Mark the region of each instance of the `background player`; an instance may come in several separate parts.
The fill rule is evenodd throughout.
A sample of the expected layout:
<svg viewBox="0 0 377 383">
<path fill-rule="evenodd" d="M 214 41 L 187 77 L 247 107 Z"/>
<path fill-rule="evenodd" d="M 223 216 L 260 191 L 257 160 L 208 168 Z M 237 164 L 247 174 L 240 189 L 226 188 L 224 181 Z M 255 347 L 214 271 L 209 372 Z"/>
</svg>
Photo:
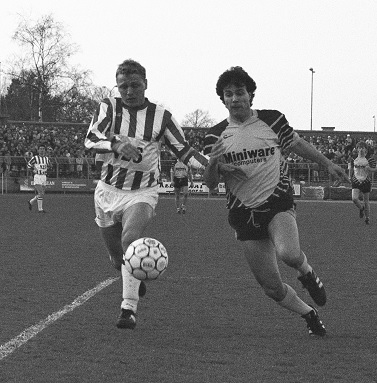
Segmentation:
<svg viewBox="0 0 377 383">
<path fill-rule="evenodd" d="M 121 312 L 116 327 L 133 329 L 136 325 L 136 314 L 139 298 L 145 294 L 145 284 L 134 278 L 124 267 L 122 257 L 130 243 L 141 237 L 144 231 L 154 215 L 158 199 L 158 182 L 160 171 L 160 141 L 164 138 L 165 143 L 175 156 L 188 165 L 203 169 L 208 160 L 188 145 L 185 138 L 183 131 L 169 111 L 160 106 L 150 102 L 145 96 L 147 86 L 146 71 L 144 67 L 134 60 L 126 60 L 118 66 L 116 73 L 116 82 L 121 98 L 110 97 L 103 100 L 94 115 L 85 140 L 86 147 L 103 153 L 101 175 L 95 191 L 94 199 L 95 203 L 96 221 L 114 267 L 121 271 L 123 284 L 123 299 L 121 305 Z"/>
<path fill-rule="evenodd" d="M 190 179 L 190 186 L 192 187 L 194 186 L 191 168 L 178 159 L 174 165 L 171 170 L 171 174 L 172 184 L 174 188 L 175 198 L 176 210 L 178 214 L 186 214 L 186 207 L 188 196 L 188 182 Z M 182 198 L 180 197 L 182 193 Z"/>
<path fill-rule="evenodd" d="M 49 158 L 45 155 L 46 151 L 46 147 L 43 145 L 39 145 L 38 150 L 38 155 L 33 156 L 29 161 L 27 165 L 28 169 L 34 173 L 33 181 L 36 194 L 28 203 L 29 210 L 32 210 L 32 206 L 37 202 L 38 210 L 39 213 L 47 213 L 43 208 L 43 200 L 45 192 L 46 187 L 47 175 L 48 167 L 50 166 L 50 162 Z"/>
<path fill-rule="evenodd" d="M 359 210 L 359 217 L 363 218 L 365 214 L 365 223 L 370 224 L 370 202 L 369 198 L 372 188 L 372 184 L 370 174 L 371 171 L 377 171 L 376 164 L 376 160 L 373 158 L 367 158 L 368 146 L 364 141 L 357 142 L 356 148 L 358 152 L 357 158 L 351 160 L 350 165 L 350 176 L 352 184 L 352 200 Z M 360 200 L 360 193 L 363 197 L 364 204 Z"/>
<path fill-rule="evenodd" d="M 326 335 L 326 329 L 319 318 L 317 310 L 300 299 L 294 289 L 282 281 L 277 260 L 277 256 L 289 266 L 297 270 L 301 282 L 308 291 L 315 303 L 322 306 L 326 303 L 326 293 L 323 285 L 300 248 L 293 193 L 282 151 L 288 149 L 303 157 L 326 166 L 330 173 L 338 178 L 348 179 L 345 172 L 338 166 L 333 163 L 293 131 L 283 114 L 275 110 L 255 110 L 251 109 L 256 87 L 254 80 L 240 67 L 233 67 L 219 77 L 215 90 L 229 112 L 229 117 L 210 129 L 205 138 L 204 154 L 210 154 L 210 159 L 203 178 L 211 190 L 218 186 L 220 174 L 224 176 L 227 193 L 228 220 L 242 246 L 247 261 L 253 274 L 267 296 L 273 299 L 281 306 L 302 316 L 305 320 L 310 334 L 321 336 Z M 229 171 L 224 174 L 224 168 Z"/>
</svg>

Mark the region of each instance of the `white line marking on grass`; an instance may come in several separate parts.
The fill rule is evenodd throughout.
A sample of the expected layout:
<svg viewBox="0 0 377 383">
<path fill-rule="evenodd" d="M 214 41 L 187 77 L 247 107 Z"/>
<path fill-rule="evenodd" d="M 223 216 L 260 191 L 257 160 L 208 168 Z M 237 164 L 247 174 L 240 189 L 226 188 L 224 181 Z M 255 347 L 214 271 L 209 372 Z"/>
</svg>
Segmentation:
<svg viewBox="0 0 377 383">
<path fill-rule="evenodd" d="M 0 346 L 0 360 L 5 358 L 18 348 L 24 344 L 31 339 L 48 326 L 87 301 L 100 291 L 114 282 L 120 278 L 118 277 L 112 277 L 100 283 L 92 289 L 87 291 L 83 294 L 75 299 L 71 304 L 64 306 L 61 310 L 54 313 L 50 315 L 46 318 L 42 320 L 37 324 L 30 327 L 8 342 Z"/>
</svg>

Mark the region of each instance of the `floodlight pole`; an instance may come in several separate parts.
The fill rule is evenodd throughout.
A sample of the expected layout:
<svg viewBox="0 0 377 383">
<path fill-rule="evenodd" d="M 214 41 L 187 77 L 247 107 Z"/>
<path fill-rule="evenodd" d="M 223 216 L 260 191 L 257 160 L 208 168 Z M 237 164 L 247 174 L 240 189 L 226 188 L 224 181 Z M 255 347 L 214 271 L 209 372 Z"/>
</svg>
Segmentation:
<svg viewBox="0 0 377 383">
<path fill-rule="evenodd" d="M 311 117 L 310 126 L 310 130 L 312 130 L 313 118 L 313 86 L 314 74 L 315 72 L 313 68 L 308 69 L 312 72 L 311 79 Z"/>
<path fill-rule="evenodd" d="M 1 117 L 2 101 L 2 83 L 1 79 L 2 81 L 1 76 L 1 61 L 0 64 L 0 115 Z"/>
</svg>

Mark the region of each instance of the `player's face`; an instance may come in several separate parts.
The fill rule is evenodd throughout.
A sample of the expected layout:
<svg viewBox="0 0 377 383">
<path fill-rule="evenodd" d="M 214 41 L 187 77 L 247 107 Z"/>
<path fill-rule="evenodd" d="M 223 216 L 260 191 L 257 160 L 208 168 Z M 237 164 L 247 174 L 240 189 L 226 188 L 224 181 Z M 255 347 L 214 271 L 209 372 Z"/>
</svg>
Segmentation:
<svg viewBox="0 0 377 383">
<path fill-rule="evenodd" d="M 119 74 L 116 79 L 118 90 L 121 96 L 123 103 L 130 107 L 139 107 L 144 103 L 145 99 L 145 91 L 147 88 L 147 80 L 143 79 L 140 75 L 136 74 L 127 75 Z"/>
<path fill-rule="evenodd" d="M 246 120 L 250 115 L 251 111 L 250 98 L 250 93 L 248 93 L 245 86 L 239 86 L 232 84 L 230 84 L 223 89 L 224 98 L 224 102 L 226 107 L 229 111 L 231 117 L 238 121 L 242 122 Z"/>
<path fill-rule="evenodd" d="M 358 147 L 358 154 L 363 157 L 366 156 L 367 152 L 367 149 L 363 147 Z"/>
<path fill-rule="evenodd" d="M 44 156 L 45 154 L 45 147 L 39 147 L 38 150 L 38 152 L 40 156 Z"/>
</svg>

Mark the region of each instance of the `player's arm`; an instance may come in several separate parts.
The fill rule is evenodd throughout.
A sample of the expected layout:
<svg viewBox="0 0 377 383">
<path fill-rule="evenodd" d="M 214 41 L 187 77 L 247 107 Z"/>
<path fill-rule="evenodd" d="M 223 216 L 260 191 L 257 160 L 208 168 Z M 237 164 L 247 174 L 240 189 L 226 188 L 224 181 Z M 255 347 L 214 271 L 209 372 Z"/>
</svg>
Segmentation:
<svg viewBox="0 0 377 383">
<path fill-rule="evenodd" d="M 202 169 L 207 165 L 208 159 L 203 155 L 189 145 L 185 138 L 183 130 L 173 117 L 172 118 L 171 114 L 169 119 L 167 119 L 164 134 L 165 143 L 177 158 L 178 158 L 186 165 L 191 166 L 195 168 Z"/>
<path fill-rule="evenodd" d="M 376 166 L 377 164 L 375 159 L 373 158 L 369 158 L 368 161 L 368 165 L 366 166 L 366 170 L 370 172 L 377 172 L 377 166 Z"/>
<path fill-rule="evenodd" d="M 326 157 L 313 146 L 302 138 L 296 134 L 295 140 L 292 142 L 291 150 L 298 155 L 302 157 L 310 160 L 319 164 L 326 166 L 330 174 L 340 180 L 343 180 L 350 183 L 350 179 L 344 170 L 339 166 L 334 163 Z"/>
<path fill-rule="evenodd" d="M 348 164 L 348 174 L 350 179 L 351 179 L 354 173 L 354 170 L 353 161 L 351 158 L 351 160 Z"/>
<path fill-rule="evenodd" d="M 109 130 L 112 124 L 112 109 L 109 102 L 102 101 L 100 104 L 93 117 L 86 136 L 84 144 L 86 148 L 94 150 L 98 153 L 106 153 L 113 152 L 128 158 L 136 160 L 139 158 L 140 154 L 139 149 L 133 145 L 128 137 L 113 135 L 110 139 L 110 134 L 106 134 Z"/>
<path fill-rule="evenodd" d="M 210 157 L 208 164 L 204 170 L 203 179 L 205 183 L 210 190 L 212 190 L 216 189 L 220 180 L 219 163 L 219 159 L 215 157 Z"/>
<path fill-rule="evenodd" d="M 32 178 L 33 178 L 35 170 L 34 169 L 34 164 L 35 160 L 34 157 L 32 157 L 27 164 L 27 169 L 30 171 L 29 174 L 31 177 Z"/>
<path fill-rule="evenodd" d="M 221 137 L 212 145 L 210 153 L 210 159 L 208 164 L 203 174 L 203 178 L 209 188 L 209 189 L 213 190 L 217 187 L 220 180 L 220 174 L 221 174 L 227 177 L 232 177 L 240 181 L 247 179 L 245 172 L 239 167 L 230 164 L 226 164 L 222 162 L 223 155 L 225 152 L 225 148 L 223 144 L 223 140 Z"/>
</svg>

